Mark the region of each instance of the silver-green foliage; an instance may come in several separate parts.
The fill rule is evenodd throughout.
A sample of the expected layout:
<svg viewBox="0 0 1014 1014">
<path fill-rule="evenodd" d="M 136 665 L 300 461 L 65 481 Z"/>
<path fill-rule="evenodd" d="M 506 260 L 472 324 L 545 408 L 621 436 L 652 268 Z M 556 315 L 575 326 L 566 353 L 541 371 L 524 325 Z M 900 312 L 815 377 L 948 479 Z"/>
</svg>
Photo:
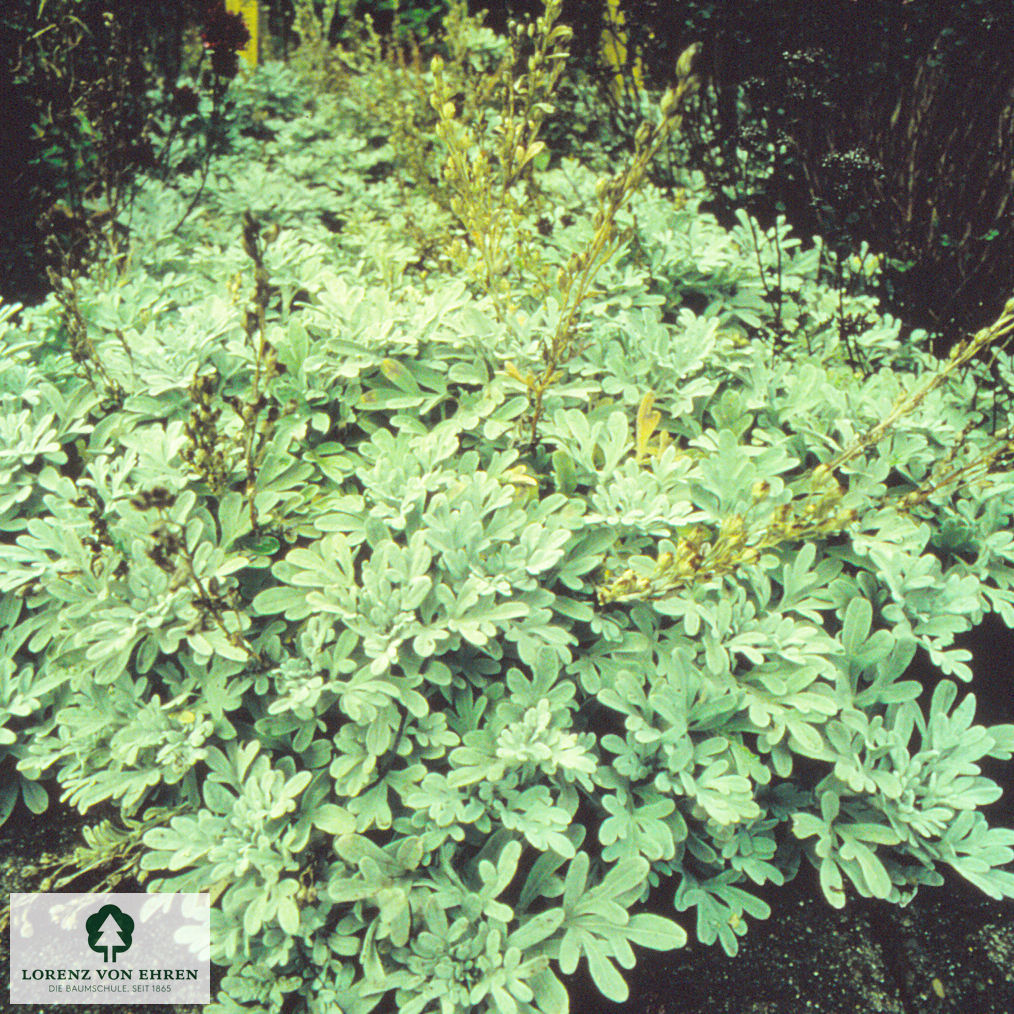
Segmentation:
<svg viewBox="0 0 1014 1014">
<path fill-rule="evenodd" d="M 260 118 L 276 140 L 235 137 L 236 152 L 217 161 L 203 207 L 171 238 L 158 227 L 189 202 L 196 180 L 146 186 L 136 203 L 131 266 L 79 280 L 80 306 L 102 374 L 72 357 L 55 300 L 0 321 L 0 540 L 4 817 L 18 798 L 44 809 L 46 782 L 82 811 L 113 802 L 125 817 L 161 816 L 136 843 L 152 889 L 211 892 L 213 959 L 228 969 L 214 1011 L 368 1011 L 387 1001 L 404 1014 L 567 1011 L 562 980 L 582 959 L 604 995 L 623 1000 L 635 947 L 679 948 L 687 934 L 660 910 L 687 912 L 699 938 L 734 954 L 748 917 L 768 915 L 752 886 L 787 881 L 805 860 L 832 905 L 844 905 L 848 891 L 901 903 L 948 866 L 993 896 L 1014 896 L 1013 831 L 989 828 L 979 809 L 1000 794 L 978 763 L 1014 752 L 1014 728 L 974 725 L 974 697 L 940 678 L 925 709 L 907 667 L 921 646 L 945 675 L 968 681 L 968 658 L 952 641 L 993 609 L 1014 626 L 1014 481 L 1003 467 L 900 511 L 890 498 L 921 486 L 956 444 L 967 461 L 993 445 L 970 407 L 982 372 L 970 367 L 843 469 L 853 523 L 823 537 L 785 541 L 731 572 L 654 600 L 599 605 L 595 586 L 623 567 L 645 574 L 695 528 L 757 518 L 791 501 L 815 460 L 826 460 L 879 420 L 933 363 L 897 342 L 897 323 L 877 316 L 864 338 L 865 376 L 846 363 L 814 257 L 747 223 L 731 234 L 687 200 L 649 191 L 632 203 L 632 240 L 606 268 L 585 308 L 583 348 L 546 395 L 538 449 L 524 447 L 525 385 L 502 364 L 533 359 L 553 302 L 529 299 L 505 325 L 462 281 L 406 269 L 418 256 L 403 221 L 450 227 L 427 203 L 365 178 L 389 152 L 350 133 L 339 105 L 304 118 Z M 253 271 L 240 242 L 244 210 L 282 228 L 264 255 L 273 288 L 264 333 L 280 368 L 270 372 L 242 319 Z M 591 227 L 581 215 L 595 180 L 566 162 L 542 177 L 559 217 L 544 257 L 565 260 Z M 738 328 L 770 324 L 759 273 L 779 261 L 791 303 L 788 351 L 743 341 Z M 195 424 L 195 376 L 206 377 L 226 476 L 216 486 L 185 453 Z M 296 90 L 284 73 L 271 66 L 244 94 L 250 110 Z M 646 453 L 635 420 L 649 390 L 671 441 Z M 243 451 L 251 426 L 260 441 L 252 484 Z M 675 311 L 684 291 L 707 296 L 704 312 Z M 245 420 L 240 411 L 258 382 L 264 398 Z"/>
</svg>

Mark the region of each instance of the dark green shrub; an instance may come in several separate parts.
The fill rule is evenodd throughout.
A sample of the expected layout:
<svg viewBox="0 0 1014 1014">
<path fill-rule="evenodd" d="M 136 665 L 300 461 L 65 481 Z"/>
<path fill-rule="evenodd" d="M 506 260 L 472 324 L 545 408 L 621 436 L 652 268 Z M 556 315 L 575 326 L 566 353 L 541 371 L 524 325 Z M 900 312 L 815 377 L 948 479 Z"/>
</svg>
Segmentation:
<svg viewBox="0 0 1014 1014">
<path fill-rule="evenodd" d="M 691 161 L 703 169 L 716 193 L 716 210 L 730 223 L 734 208 L 743 207 L 770 223 L 778 213 L 786 214 L 802 235 L 820 234 L 837 256 L 856 253 L 864 241 L 887 256 L 881 293 L 913 323 L 942 334 L 947 345 L 988 322 L 1008 296 L 1014 258 L 1014 65 L 1008 48 L 1014 21 L 1012 9 L 982 0 L 851 3 L 845 0 L 816 4 L 796 0 L 775 4 L 746 0 L 687 0 L 678 4 L 625 3 L 630 59 L 643 60 L 648 81 L 667 82 L 673 56 L 692 40 L 703 41 L 702 71 L 708 78 L 689 132 Z M 629 101 L 614 106 L 614 123 L 629 135 L 640 113 Z"/>
<path fill-rule="evenodd" d="M 122 3 L 117 0 L 51 0 L 45 3 L 13 2 L 1 11 L 4 74 L 10 85 L 9 102 L 22 118 L 5 120 L 5 130 L 16 131 L 18 122 L 28 125 L 28 133 L 13 134 L 11 149 L 16 159 L 10 192 L 20 196 L 21 203 L 3 223 L 3 290 L 9 298 L 40 295 L 48 268 L 65 273 L 94 256 L 115 257 L 123 246 L 135 178 L 140 170 L 166 175 L 177 167 L 182 141 L 206 134 L 205 157 L 213 150 L 219 109 L 227 82 L 234 74 L 242 22 L 219 3 L 184 2 Z M 192 18 L 211 69 L 203 90 L 211 95 L 210 108 L 202 109 L 192 88 L 176 87 L 183 60 L 184 29 Z M 201 58 L 192 70 L 199 75 L 205 61 Z"/>
</svg>

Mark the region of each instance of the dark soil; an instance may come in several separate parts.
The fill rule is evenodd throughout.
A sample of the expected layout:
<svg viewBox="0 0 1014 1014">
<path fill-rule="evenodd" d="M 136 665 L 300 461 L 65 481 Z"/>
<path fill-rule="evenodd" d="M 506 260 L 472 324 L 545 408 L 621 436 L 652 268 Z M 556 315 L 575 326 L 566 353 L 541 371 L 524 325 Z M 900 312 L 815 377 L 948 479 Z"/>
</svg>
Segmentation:
<svg viewBox="0 0 1014 1014">
<path fill-rule="evenodd" d="M 626 974 L 632 997 L 622 1006 L 603 1001 L 589 983 L 577 975 L 570 987 L 573 1014 L 1014 1014 L 1014 902 L 994 902 L 955 880 L 938 889 L 926 888 L 904 909 L 854 898 L 841 910 L 832 909 L 822 898 L 815 878 L 804 869 L 793 883 L 767 896 L 773 912 L 766 922 L 752 922 L 735 958 L 728 957 L 718 948 L 693 944 L 673 954 L 640 953 L 635 971 Z"/>
</svg>

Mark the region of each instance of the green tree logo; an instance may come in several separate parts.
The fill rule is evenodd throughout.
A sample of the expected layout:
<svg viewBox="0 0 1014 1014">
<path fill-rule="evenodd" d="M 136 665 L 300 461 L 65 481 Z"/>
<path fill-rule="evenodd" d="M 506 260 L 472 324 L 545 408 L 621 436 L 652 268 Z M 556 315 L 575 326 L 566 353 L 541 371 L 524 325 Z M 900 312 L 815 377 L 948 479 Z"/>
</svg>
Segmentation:
<svg viewBox="0 0 1014 1014">
<path fill-rule="evenodd" d="M 104 962 L 115 962 L 117 953 L 127 951 L 132 944 L 133 919 L 118 907 L 107 903 L 86 920 L 85 924 L 88 935 L 88 945 L 93 950 L 104 954 Z"/>
</svg>

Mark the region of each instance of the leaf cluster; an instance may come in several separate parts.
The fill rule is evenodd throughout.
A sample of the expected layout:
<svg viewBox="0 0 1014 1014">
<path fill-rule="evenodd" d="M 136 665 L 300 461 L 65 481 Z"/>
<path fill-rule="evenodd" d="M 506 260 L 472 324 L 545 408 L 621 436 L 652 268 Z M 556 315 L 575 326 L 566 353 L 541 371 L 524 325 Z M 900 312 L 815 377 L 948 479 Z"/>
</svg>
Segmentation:
<svg viewBox="0 0 1014 1014">
<path fill-rule="evenodd" d="M 212 959 L 226 970 L 213 1011 L 566 1012 L 565 978 L 583 961 L 603 995 L 622 1001 L 637 949 L 681 947 L 688 927 L 734 954 L 749 919 L 768 915 L 756 888 L 809 870 L 833 905 L 855 893 L 901 903 L 948 867 L 995 897 L 1014 896 L 1014 831 L 990 827 L 982 811 L 1000 792 L 980 764 L 1014 754 L 1014 728 L 976 724 L 968 656 L 954 640 L 992 610 L 1014 626 L 1014 478 L 1010 429 L 992 429 L 974 399 L 990 375 L 975 353 L 988 349 L 1006 372 L 1012 309 L 942 366 L 902 342 L 871 296 L 850 297 L 871 323 L 852 339 L 864 358 L 857 369 L 827 308 L 839 299 L 783 222 L 767 230 L 747 216 L 728 230 L 700 208 L 707 195 L 689 175 L 679 194 L 632 182 L 664 121 L 655 121 L 618 183 L 561 154 L 531 174 L 546 204 L 516 207 L 520 223 L 539 239 L 538 259 L 513 266 L 503 315 L 481 281 L 420 241 L 419 228 L 454 229 L 453 208 L 390 176 L 393 150 L 381 125 L 366 133 L 353 94 L 338 91 L 310 107 L 293 69 L 271 63 L 229 93 L 230 146 L 208 168 L 140 185 L 126 270 L 79 274 L 72 302 L 91 343 L 83 363 L 58 296 L 0 317 L 0 625 L 5 803 L 43 809 L 49 790 L 84 811 L 119 815 L 91 832 L 88 858 L 144 878 L 149 890 L 207 890 L 213 898 Z M 608 221 L 611 240 L 582 296 L 562 374 L 543 390 L 536 442 L 531 442 L 530 383 L 567 309 L 539 280 L 594 247 Z M 939 671 L 925 708 L 908 665 L 921 647 Z M 780 261 L 786 282 L 779 329 L 764 287 L 766 268 Z M 168 237 L 164 223 L 193 204 L 194 212 Z"/>
</svg>

